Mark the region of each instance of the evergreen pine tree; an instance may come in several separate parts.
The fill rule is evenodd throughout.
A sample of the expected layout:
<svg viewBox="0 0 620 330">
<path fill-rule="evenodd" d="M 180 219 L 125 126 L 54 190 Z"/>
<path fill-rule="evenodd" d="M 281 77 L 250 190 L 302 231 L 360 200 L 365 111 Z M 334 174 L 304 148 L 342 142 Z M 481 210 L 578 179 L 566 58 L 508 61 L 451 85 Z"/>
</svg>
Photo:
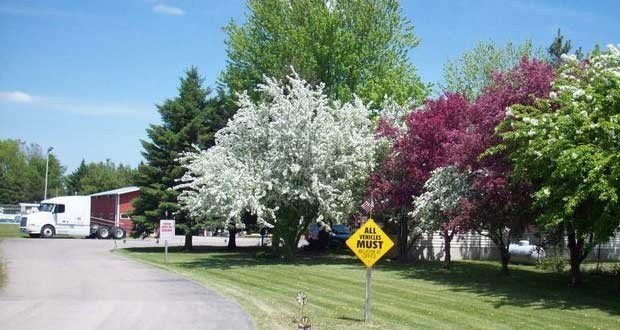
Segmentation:
<svg viewBox="0 0 620 330">
<path fill-rule="evenodd" d="M 198 225 L 196 219 L 190 218 L 186 212 L 180 208 L 177 202 L 178 191 L 172 190 L 185 171 L 176 159 L 184 152 L 194 150 L 193 144 L 202 149 L 208 148 L 214 144 L 214 134 L 219 128 L 223 127 L 230 116 L 229 107 L 221 107 L 221 98 L 208 98 L 211 90 L 203 87 L 203 80 L 200 76 L 197 68 L 193 67 L 186 71 L 185 76 L 180 80 L 179 95 L 173 99 L 169 99 L 157 107 L 162 120 L 162 125 L 152 124 L 147 130 L 148 140 L 141 140 L 144 149 L 142 153 L 147 162 L 139 164 L 136 182 L 141 189 L 140 197 L 134 200 L 135 234 L 151 233 L 161 218 L 175 218 L 178 228 L 182 229 L 185 235 L 185 250 L 192 250 L 192 233 Z"/>
<path fill-rule="evenodd" d="M 66 176 L 65 182 L 66 186 L 66 190 L 67 194 L 72 195 L 79 194 L 82 190 L 82 186 L 81 181 L 83 177 L 87 174 L 88 170 L 84 159 L 83 158 L 78 168 L 70 174 Z"/>
<path fill-rule="evenodd" d="M 564 37 L 558 28 L 557 34 L 550 46 L 547 49 L 549 56 L 550 63 L 555 67 L 559 66 L 561 62 L 561 56 L 564 54 L 568 54 L 572 47 L 571 44 L 571 40 L 564 41 Z M 581 47 L 578 51 L 581 53 Z"/>
</svg>

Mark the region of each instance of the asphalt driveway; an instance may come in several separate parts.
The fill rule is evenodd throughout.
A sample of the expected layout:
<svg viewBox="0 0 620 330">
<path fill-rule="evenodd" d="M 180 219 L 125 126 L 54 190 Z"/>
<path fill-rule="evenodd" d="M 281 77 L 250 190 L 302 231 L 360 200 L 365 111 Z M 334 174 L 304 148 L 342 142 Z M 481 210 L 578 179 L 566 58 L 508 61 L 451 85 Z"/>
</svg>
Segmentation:
<svg viewBox="0 0 620 330">
<path fill-rule="evenodd" d="M 7 282 L 0 292 L 0 326 L 3 330 L 34 329 L 84 330 L 93 329 L 169 330 L 182 329 L 252 329 L 252 324 L 247 314 L 236 304 L 195 282 L 150 266 L 141 264 L 110 253 L 115 244 L 109 240 L 63 239 L 6 239 L 0 243 L 0 248 L 7 267 Z M 141 241 L 127 241 L 129 246 L 149 244 Z"/>
</svg>

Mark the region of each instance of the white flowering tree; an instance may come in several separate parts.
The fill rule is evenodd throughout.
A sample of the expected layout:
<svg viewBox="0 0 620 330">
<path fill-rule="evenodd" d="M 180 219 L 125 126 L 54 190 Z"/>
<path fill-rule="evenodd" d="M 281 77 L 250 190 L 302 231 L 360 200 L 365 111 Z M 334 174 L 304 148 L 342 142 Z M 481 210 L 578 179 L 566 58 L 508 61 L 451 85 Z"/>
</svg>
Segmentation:
<svg viewBox="0 0 620 330">
<path fill-rule="evenodd" d="M 217 133 L 215 146 L 209 149 L 183 155 L 182 162 L 188 170 L 179 187 L 185 189 L 178 200 L 194 215 L 221 219 L 232 225 L 238 225 L 243 214 L 249 212 L 257 216 L 259 221 L 274 225 L 274 248 L 277 252 L 282 241 L 286 255 L 293 256 L 301 235 L 312 221 L 343 221 L 351 214 L 357 203 L 372 166 L 374 154 L 373 147 L 373 132 L 368 110 L 359 99 L 343 104 L 328 100 L 323 91 L 323 85 L 311 86 L 295 74 L 282 83 L 267 77 L 265 83 L 258 87 L 264 101 L 254 102 L 245 94 L 239 96 L 239 110 L 226 127 Z"/>
<path fill-rule="evenodd" d="M 563 56 L 563 63 L 560 67 L 549 98 L 540 100 L 532 107 L 514 106 L 507 113 L 507 120 L 498 128 L 503 131 L 504 147 L 510 151 L 510 157 L 515 165 L 515 173 L 519 179 L 529 180 L 537 190 L 534 194 L 534 201 L 540 212 L 537 222 L 542 226 L 562 229 L 566 233 L 570 252 L 571 284 L 579 284 L 581 280 L 580 265 L 595 244 L 607 241 L 620 224 L 620 49 L 616 46 L 610 46 L 608 51 L 593 55 L 588 61 L 579 61 L 573 56 Z"/>
<path fill-rule="evenodd" d="M 457 168 L 453 166 L 449 166 L 439 168 L 431 172 L 431 177 L 424 183 L 424 193 L 413 199 L 413 211 L 409 214 L 415 224 L 420 230 L 429 234 L 439 231 L 440 235 L 444 240 L 444 253 L 446 268 L 450 268 L 451 256 L 450 250 L 453 237 L 459 232 L 460 228 L 459 224 L 454 220 L 458 212 L 461 199 L 466 197 L 469 190 L 469 185 L 466 175 L 459 172 Z"/>
</svg>

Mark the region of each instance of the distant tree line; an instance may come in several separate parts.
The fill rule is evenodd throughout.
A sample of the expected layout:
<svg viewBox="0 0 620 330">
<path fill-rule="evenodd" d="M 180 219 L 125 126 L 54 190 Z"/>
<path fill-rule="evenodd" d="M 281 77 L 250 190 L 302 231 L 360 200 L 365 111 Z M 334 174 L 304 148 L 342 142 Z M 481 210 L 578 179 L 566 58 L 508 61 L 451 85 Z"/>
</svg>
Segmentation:
<svg viewBox="0 0 620 330">
<path fill-rule="evenodd" d="M 0 140 L 0 204 L 16 204 L 22 202 L 33 202 L 42 200 L 44 196 L 45 173 L 46 161 L 46 153 L 38 144 L 29 144 L 20 140 L 6 139 L 8 140 Z M 64 193 L 62 174 L 66 171 L 54 154 L 50 154 L 49 161 L 48 188 L 48 197 L 60 195 Z"/>
<path fill-rule="evenodd" d="M 127 165 L 120 164 L 118 165 L 108 159 L 104 162 L 95 162 L 87 163 L 83 160 L 77 169 L 65 177 L 65 183 L 66 193 L 70 195 L 86 195 L 133 185 L 135 180 L 136 170 Z"/>
<path fill-rule="evenodd" d="M 28 144 L 24 141 L 13 139 L 0 140 L 0 204 L 16 204 L 22 202 L 39 202 L 44 199 L 45 181 L 45 170 L 47 158 L 47 151 L 42 149 L 40 145 L 34 143 Z M 111 161 L 86 163 L 84 159 L 78 168 L 69 174 L 65 174 L 66 168 L 52 151 L 49 158 L 47 193 L 48 198 L 64 195 L 86 195 L 102 191 L 114 189 L 134 184 L 135 172 L 130 166 L 121 164 L 117 165 Z"/>
</svg>

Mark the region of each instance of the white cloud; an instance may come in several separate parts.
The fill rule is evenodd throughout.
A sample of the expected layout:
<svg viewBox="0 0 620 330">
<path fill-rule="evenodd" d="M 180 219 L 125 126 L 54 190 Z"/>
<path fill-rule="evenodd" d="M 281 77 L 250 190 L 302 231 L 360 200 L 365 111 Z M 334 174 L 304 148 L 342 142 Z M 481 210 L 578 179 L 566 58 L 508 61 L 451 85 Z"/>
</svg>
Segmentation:
<svg viewBox="0 0 620 330">
<path fill-rule="evenodd" d="M 0 102 L 22 103 L 30 103 L 33 101 L 33 97 L 30 95 L 26 93 L 19 91 L 11 91 L 7 92 L 0 92 Z"/>
<path fill-rule="evenodd" d="M 166 5 L 162 4 L 158 4 L 154 6 L 153 7 L 153 11 L 156 13 L 167 15 L 180 16 L 185 15 L 185 11 L 180 8 Z"/>
<path fill-rule="evenodd" d="M 153 116 L 155 112 L 152 106 L 146 106 L 142 104 L 118 103 L 112 103 L 99 101 L 95 102 L 76 99 L 56 98 L 52 98 L 40 96 L 33 96 L 20 91 L 12 91 L 10 92 L 0 92 L 0 112 L 5 111 L 18 111 L 19 107 L 26 106 L 30 108 L 54 112 L 66 112 L 97 116 L 145 117 Z"/>
</svg>

